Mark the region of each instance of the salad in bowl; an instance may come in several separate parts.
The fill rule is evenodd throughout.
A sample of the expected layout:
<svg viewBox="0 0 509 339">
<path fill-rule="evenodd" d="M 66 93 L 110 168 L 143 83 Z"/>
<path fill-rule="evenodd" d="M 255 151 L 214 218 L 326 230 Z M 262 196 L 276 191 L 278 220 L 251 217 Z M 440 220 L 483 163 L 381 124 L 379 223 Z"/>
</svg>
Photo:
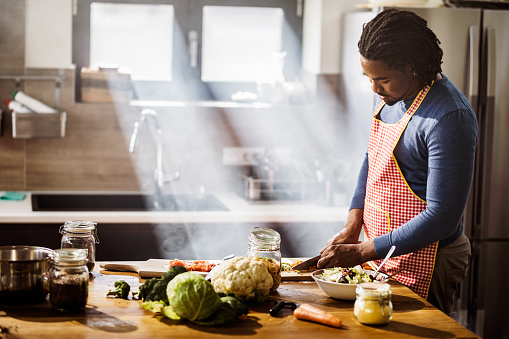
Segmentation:
<svg viewBox="0 0 509 339">
<path fill-rule="evenodd" d="M 358 284 L 366 282 L 372 282 L 378 279 L 384 280 L 387 276 L 380 272 L 375 280 L 373 277 L 373 271 L 369 270 L 364 270 L 361 265 L 349 268 L 337 267 L 326 269 L 318 270 L 312 273 L 312 277 L 322 290 L 328 295 L 333 298 L 345 300 L 355 300 L 356 296 L 356 288 Z"/>
</svg>

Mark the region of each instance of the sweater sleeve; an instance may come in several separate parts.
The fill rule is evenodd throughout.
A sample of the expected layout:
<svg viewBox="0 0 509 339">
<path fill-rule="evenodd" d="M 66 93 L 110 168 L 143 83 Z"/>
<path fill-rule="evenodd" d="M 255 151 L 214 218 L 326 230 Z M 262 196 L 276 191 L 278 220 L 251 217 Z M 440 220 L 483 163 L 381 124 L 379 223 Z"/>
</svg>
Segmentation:
<svg viewBox="0 0 509 339">
<path fill-rule="evenodd" d="M 381 257 L 385 256 L 391 246 L 396 245 L 395 256 L 416 251 L 433 243 L 444 239 L 458 232 L 458 228 L 462 227 L 461 219 L 466 204 L 470 189 L 473 175 L 475 153 L 478 133 L 477 122 L 472 112 L 465 110 L 458 110 L 445 115 L 430 132 L 426 141 L 428 154 L 428 171 L 426 187 L 426 198 L 427 206 L 425 210 L 397 229 L 375 239 L 374 243 L 377 254 Z"/>
</svg>

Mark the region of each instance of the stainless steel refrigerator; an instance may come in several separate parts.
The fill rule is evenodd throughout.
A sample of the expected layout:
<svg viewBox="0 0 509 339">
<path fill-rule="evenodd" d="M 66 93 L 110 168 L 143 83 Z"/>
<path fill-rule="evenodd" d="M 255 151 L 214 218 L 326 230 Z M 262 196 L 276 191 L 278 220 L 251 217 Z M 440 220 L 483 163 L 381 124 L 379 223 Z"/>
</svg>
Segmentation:
<svg viewBox="0 0 509 339">
<path fill-rule="evenodd" d="M 455 305 L 455 319 L 482 337 L 500 339 L 509 338 L 509 207 L 509 198 L 504 195 L 509 193 L 509 11 L 474 8 L 406 8 L 423 17 L 439 39 L 444 52 L 443 71 L 469 99 L 476 112 L 480 128 L 480 134 L 473 185 L 464 216 L 465 232 L 472 244 L 472 261 L 468 275 L 462 286 Z M 347 95 L 341 96 L 347 117 L 359 114 L 370 116 L 373 96 L 366 93 L 364 88 L 356 88 L 357 84 L 369 87 L 358 72 L 358 51 L 356 46 L 362 25 L 378 12 L 348 13 L 343 20 L 342 69 L 340 80 Z M 369 121 L 364 127 L 349 128 L 357 139 L 369 137 Z M 347 110 L 357 105 L 353 102 L 362 102 L 363 112 Z"/>
</svg>

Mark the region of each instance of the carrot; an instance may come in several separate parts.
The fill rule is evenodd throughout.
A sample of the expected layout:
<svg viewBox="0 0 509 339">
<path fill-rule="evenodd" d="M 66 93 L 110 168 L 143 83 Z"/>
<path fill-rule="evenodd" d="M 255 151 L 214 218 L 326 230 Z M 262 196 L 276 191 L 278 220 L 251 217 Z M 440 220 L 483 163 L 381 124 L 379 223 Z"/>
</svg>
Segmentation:
<svg viewBox="0 0 509 339">
<path fill-rule="evenodd" d="M 293 315 L 298 319 L 303 320 L 310 321 L 323 324 L 334 327 L 341 327 L 341 322 L 342 324 L 342 320 L 329 313 L 314 307 L 308 304 L 302 304 L 301 306 L 294 310 Z"/>
</svg>

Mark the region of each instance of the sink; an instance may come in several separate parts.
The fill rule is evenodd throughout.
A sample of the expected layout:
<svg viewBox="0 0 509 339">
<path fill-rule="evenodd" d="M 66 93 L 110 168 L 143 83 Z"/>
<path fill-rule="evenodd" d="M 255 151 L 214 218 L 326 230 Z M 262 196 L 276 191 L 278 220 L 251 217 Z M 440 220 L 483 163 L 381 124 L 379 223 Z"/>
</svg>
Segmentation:
<svg viewBox="0 0 509 339">
<path fill-rule="evenodd" d="M 186 194 L 164 195 L 161 208 L 155 206 L 153 196 L 142 194 L 118 194 L 98 193 L 90 194 L 86 193 L 74 194 L 47 194 L 33 193 L 31 199 L 33 211 L 228 211 L 228 209 L 218 198 L 213 195 L 207 194 Z"/>
</svg>

